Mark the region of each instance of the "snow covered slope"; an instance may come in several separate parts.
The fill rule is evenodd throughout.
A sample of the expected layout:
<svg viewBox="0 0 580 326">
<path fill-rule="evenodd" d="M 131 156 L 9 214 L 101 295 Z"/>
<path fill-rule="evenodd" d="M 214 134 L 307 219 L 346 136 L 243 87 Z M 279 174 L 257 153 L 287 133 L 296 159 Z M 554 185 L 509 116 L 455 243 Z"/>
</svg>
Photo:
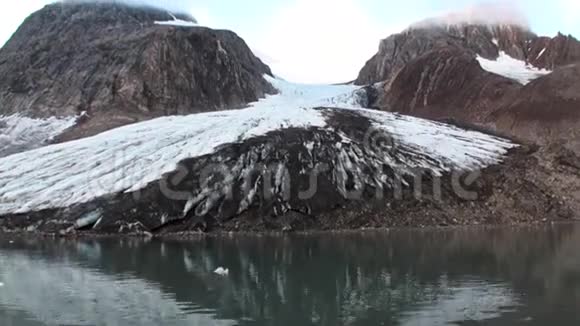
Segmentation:
<svg viewBox="0 0 580 326">
<path fill-rule="evenodd" d="M 524 85 L 535 79 L 548 74 L 552 71 L 537 68 L 527 64 L 523 61 L 515 59 L 511 57 L 501 50 L 497 60 L 491 60 L 478 56 L 477 58 L 483 69 L 493 73 L 498 74 L 517 81 Z"/>
<path fill-rule="evenodd" d="M 33 149 L 41 146 L 75 124 L 77 117 L 61 118 L 52 117 L 47 119 L 36 119 L 25 117 L 18 115 L 12 115 L 10 116 L 0 116 L 0 157 L 6 156 L 16 152 Z"/>
<path fill-rule="evenodd" d="M 312 130 L 327 137 L 339 137 L 335 143 L 302 144 L 311 156 L 315 145 L 320 152 L 338 153 L 329 159 L 336 159 L 336 175 L 354 174 L 363 179 L 362 164 L 385 164 L 404 171 L 416 168 L 424 168 L 439 174 L 455 169 L 469 170 L 483 167 L 500 162 L 508 149 L 515 146 L 508 141 L 477 132 L 467 131 L 430 121 L 383 112 L 362 109 L 360 104 L 364 99 L 363 90 L 354 86 L 300 85 L 266 77 L 280 93 L 254 103 L 248 109 L 183 116 L 166 117 L 123 127 L 81 140 L 49 146 L 0 159 L 0 215 L 29 212 L 53 208 L 64 208 L 80 203 L 86 203 L 110 194 L 137 191 L 162 178 L 164 174 L 175 171 L 180 161 L 215 154 L 227 144 L 243 144 L 254 138 L 267 135 L 272 132 L 292 129 L 301 130 Z M 365 146 L 374 146 L 374 137 L 377 133 L 391 137 L 392 147 L 389 151 L 365 150 Z M 347 133 L 361 126 L 361 122 L 369 124 L 369 145 Z M 346 123 L 328 122 L 331 116 L 352 119 Z M 255 157 L 248 153 L 248 159 L 242 163 L 247 164 Z M 236 154 L 231 160 L 242 159 L 243 154 Z M 202 190 L 196 189 L 200 195 L 207 196 Z M 357 147 L 347 147 L 355 142 Z"/>
</svg>

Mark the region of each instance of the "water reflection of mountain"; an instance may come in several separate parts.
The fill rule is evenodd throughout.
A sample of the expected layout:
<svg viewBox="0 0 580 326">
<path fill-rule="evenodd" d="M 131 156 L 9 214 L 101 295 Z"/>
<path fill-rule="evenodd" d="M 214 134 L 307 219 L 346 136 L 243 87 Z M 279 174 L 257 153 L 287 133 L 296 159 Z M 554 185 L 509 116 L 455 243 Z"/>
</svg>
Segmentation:
<svg viewBox="0 0 580 326">
<path fill-rule="evenodd" d="M 212 238 L 202 241 L 187 242 L 97 241 L 38 243 L 32 242 L 10 252 L 9 259 L 29 260 L 30 277 L 37 274 L 35 269 L 55 270 L 52 274 L 45 272 L 46 282 L 61 283 L 62 271 L 68 268 L 79 270 L 79 277 L 100 273 L 99 281 L 83 282 L 88 291 L 113 307 L 125 294 L 107 296 L 94 287 L 115 288 L 119 278 L 136 282 L 137 286 L 120 289 L 129 291 L 156 294 L 148 298 L 147 307 L 158 315 L 162 309 L 169 313 L 189 313 L 195 311 L 215 312 L 219 320 L 235 320 L 248 325 L 359 325 L 394 324 L 413 325 L 465 320 L 491 320 L 501 325 L 523 320 L 529 324 L 554 322 L 554 312 L 565 321 L 580 321 L 580 313 L 575 310 L 580 298 L 580 257 L 577 253 L 580 243 L 580 226 L 561 226 L 548 229 L 543 228 L 482 230 L 419 231 L 295 237 Z M 214 276 L 211 271 L 220 265 L 230 268 L 229 278 Z M 30 305 L 26 309 L 41 309 Z M 28 311 L 32 316 L 39 312 Z"/>
<path fill-rule="evenodd" d="M 38 253 L 18 252 L 7 253 L 0 251 L 0 278 L 5 284 L 0 290 L 0 325 L 122 325 L 160 325 L 164 324 L 177 325 L 232 325 L 234 321 L 216 320 L 213 312 L 201 307 L 188 307 L 196 309 L 196 314 L 191 314 L 178 303 L 170 293 L 161 290 L 156 284 L 128 275 L 114 275 L 80 264 L 69 256 L 47 258 Z"/>
</svg>

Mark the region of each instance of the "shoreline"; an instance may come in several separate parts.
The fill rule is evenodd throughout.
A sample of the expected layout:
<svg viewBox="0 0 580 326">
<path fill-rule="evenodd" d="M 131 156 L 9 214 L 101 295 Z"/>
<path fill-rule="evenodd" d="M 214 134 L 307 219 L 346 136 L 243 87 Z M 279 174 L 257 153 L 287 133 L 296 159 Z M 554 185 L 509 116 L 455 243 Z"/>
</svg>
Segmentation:
<svg viewBox="0 0 580 326">
<path fill-rule="evenodd" d="M 115 234 L 104 234 L 85 232 L 79 232 L 72 234 L 65 234 L 21 231 L 0 231 L 0 239 L 4 240 L 21 239 L 34 239 L 39 240 L 46 239 L 53 240 L 57 239 L 66 240 L 134 240 L 189 241 L 220 238 L 256 238 L 271 237 L 275 238 L 288 237 L 331 236 L 336 235 L 340 236 L 357 235 L 376 233 L 405 232 L 439 232 L 480 229 L 486 230 L 493 229 L 520 229 L 569 225 L 580 225 L 580 218 L 563 220 L 550 220 L 544 221 L 540 220 L 522 223 L 488 224 L 470 224 L 439 226 L 434 225 L 428 226 L 384 227 L 369 227 L 346 229 L 308 230 L 292 231 L 228 231 L 220 230 L 208 232 L 191 231 L 161 234 L 141 233 Z"/>
</svg>

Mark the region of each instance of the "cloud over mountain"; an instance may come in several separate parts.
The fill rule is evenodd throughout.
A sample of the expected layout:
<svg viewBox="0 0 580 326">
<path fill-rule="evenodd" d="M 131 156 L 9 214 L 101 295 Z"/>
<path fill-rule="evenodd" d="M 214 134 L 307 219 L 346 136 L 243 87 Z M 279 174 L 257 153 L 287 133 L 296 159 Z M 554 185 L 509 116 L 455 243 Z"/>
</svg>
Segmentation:
<svg viewBox="0 0 580 326">
<path fill-rule="evenodd" d="M 469 6 L 462 9 L 443 12 L 431 18 L 429 18 L 412 25 L 414 27 L 422 27 L 430 25 L 445 25 L 468 24 L 497 25 L 517 25 L 525 27 L 529 27 L 529 21 L 523 10 L 514 2 L 497 1 L 489 3 L 481 3 Z"/>
<path fill-rule="evenodd" d="M 118 3 L 131 5 L 136 6 L 149 6 L 167 10 L 169 11 L 176 12 L 192 14 L 191 10 L 192 8 L 192 1 L 188 0 L 173 0 L 169 1 L 165 0 L 60 0 L 60 2 L 67 3 Z"/>
</svg>

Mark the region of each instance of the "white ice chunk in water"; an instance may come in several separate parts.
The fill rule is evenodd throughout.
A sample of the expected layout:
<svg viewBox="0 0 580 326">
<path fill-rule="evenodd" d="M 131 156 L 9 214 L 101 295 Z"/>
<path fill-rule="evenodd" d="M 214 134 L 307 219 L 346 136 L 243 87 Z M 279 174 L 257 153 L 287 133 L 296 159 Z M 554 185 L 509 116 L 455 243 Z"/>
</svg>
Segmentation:
<svg viewBox="0 0 580 326">
<path fill-rule="evenodd" d="M 228 276 L 229 274 L 229 269 L 223 268 L 224 267 L 219 267 L 213 272 L 216 274 L 220 276 Z"/>
</svg>

